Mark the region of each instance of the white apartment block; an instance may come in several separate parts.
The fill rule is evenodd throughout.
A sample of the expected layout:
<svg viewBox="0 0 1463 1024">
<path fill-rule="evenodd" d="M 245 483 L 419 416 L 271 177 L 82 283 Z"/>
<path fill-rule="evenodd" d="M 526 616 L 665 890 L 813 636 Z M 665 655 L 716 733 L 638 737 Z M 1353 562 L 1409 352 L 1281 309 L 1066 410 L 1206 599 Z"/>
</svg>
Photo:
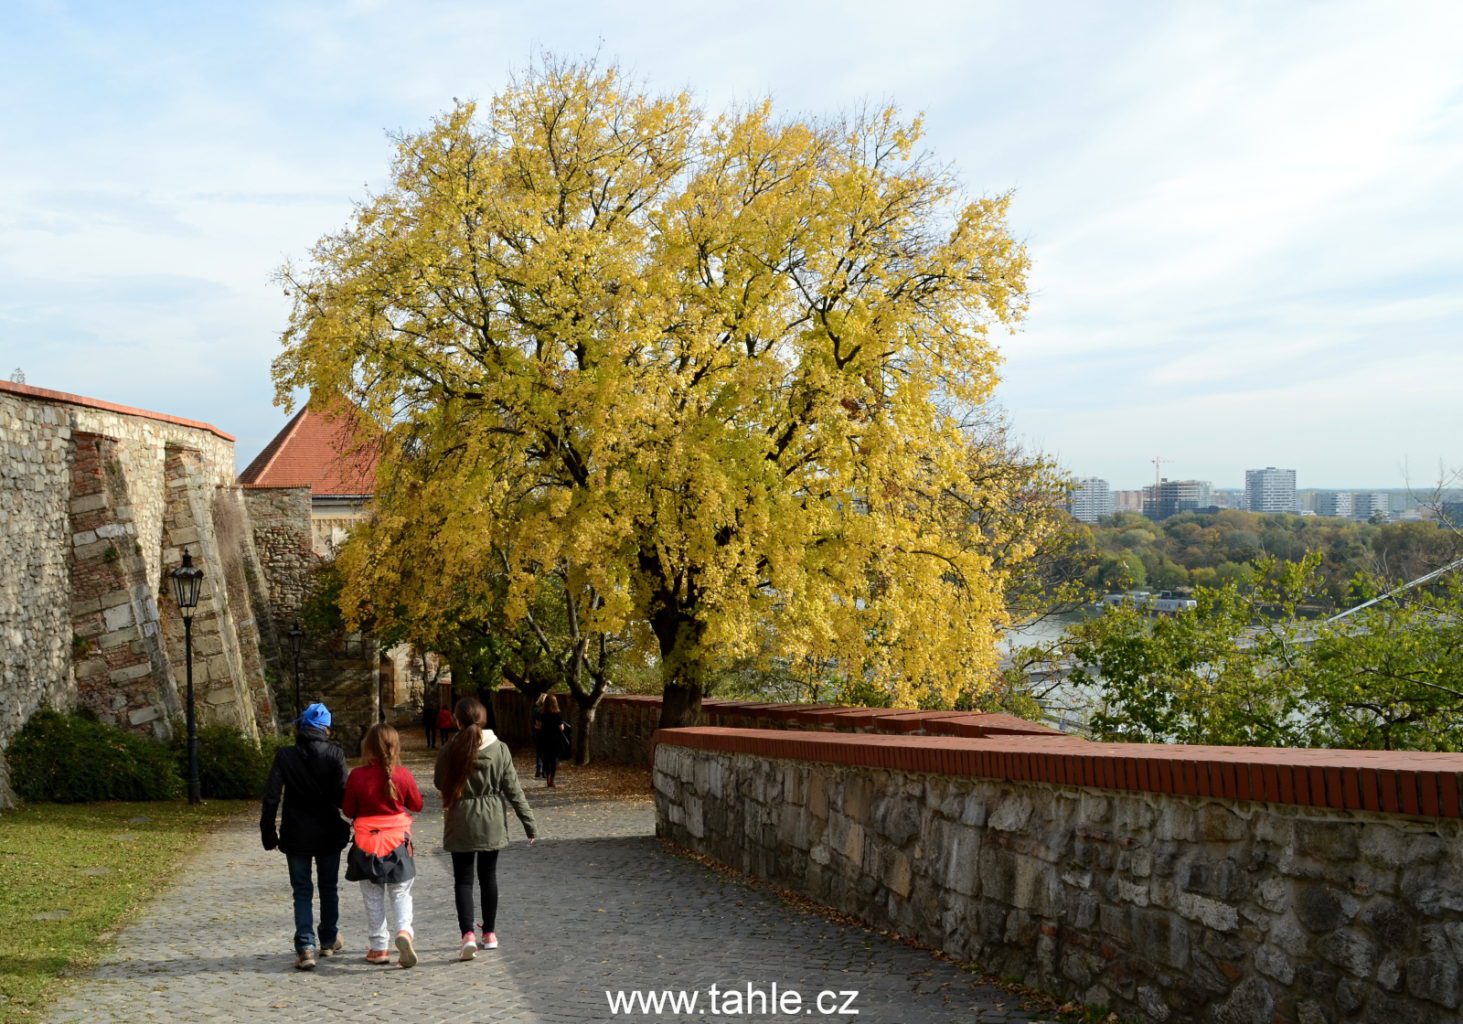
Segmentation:
<svg viewBox="0 0 1463 1024">
<path fill-rule="evenodd" d="M 1354 495 L 1350 492 L 1317 492 L 1314 498 L 1315 512 L 1320 516 L 1340 517 L 1347 518 L 1353 516 L 1353 503 Z"/>
<path fill-rule="evenodd" d="M 1279 513 L 1296 513 L 1298 509 L 1296 493 L 1296 471 L 1292 469 L 1278 469 L 1274 467 L 1246 471 L 1246 508 L 1252 512 Z"/>
<path fill-rule="evenodd" d="M 1074 518 L 1085 523 L 1096 523 L 1115 514 L 1116 508 L 1113 494 L 1107 480 L 1099 478 L 1084 478 L 1078 482 L 1070 497 L 1069 507 Z"/>
<path fill-rule="evenodd" d="M 1357 492 L 1352 495 L 1352 517 L 1361 520 L 1368 520 L 1377 515 L 1385 521 L 1391 518 L 1390 496 L 1383 492 Z"/>
</svg>

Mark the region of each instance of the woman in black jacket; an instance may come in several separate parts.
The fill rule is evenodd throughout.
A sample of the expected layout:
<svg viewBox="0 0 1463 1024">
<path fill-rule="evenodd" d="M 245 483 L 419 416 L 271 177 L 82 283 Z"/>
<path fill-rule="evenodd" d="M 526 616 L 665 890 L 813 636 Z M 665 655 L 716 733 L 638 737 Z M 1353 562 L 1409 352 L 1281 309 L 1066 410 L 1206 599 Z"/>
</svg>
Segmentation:
<svg viewBox="0 0 1463 1024">
<path fill-rule="evenodd" d="M 555 695 L 550 695 L 545 700 L 541 724 L 537 737 L 537 748 L 547 786 L 554 787 L 558 761 L 562 751 L 565 724 Z"/>
<path fill-rule="evenodd" d="M 317 949 L 313 910 L 312 866 L 318 881 L 320 902 L 319 951 L 328 957 L 344 948 L 339 936 L 338 874 L 341 852 L 349 840 L 351 828 L 338 812 L 348 773 L 342 749 L 329 741 L 330 712 L 322 703 L 311 704 L 298 719 L 295 745 L 276 751 L 264 794 L 260 826 L 263 846 L 267 850 L 278 848 L 286 855 L 294 901 L 296 968 L 306 970 L 315 968 Z M 282 825 L 275 827 L 283 794 Z"/>
</svg>

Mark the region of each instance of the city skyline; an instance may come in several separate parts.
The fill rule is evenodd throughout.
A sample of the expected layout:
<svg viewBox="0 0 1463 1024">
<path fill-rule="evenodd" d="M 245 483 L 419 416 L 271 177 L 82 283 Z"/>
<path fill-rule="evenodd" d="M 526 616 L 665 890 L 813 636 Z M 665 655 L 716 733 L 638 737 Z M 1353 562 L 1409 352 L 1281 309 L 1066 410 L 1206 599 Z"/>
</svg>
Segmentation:
<svg viewBox="0 0 1463 1024">
<path fill-rule="evenodd" d="M 1463 220 L 1463 6 L 1433 3 L 1387 9 L 1363 3 L 1269 7 L 924 4 L 892 29 L 884 5 L 850 4 L 839 19 L 784 5 L 772 16 L 644 4 L 630 16 L 572 3 L 549 25 L 526 4 L 424 4 L 412 19 L 370 1 L 305 6 L 271 2 L 238 9 L 20 3 L 0 44 L 0 85 L 23 102 L 6 118 L 0 251 L 0 375 L 20 367 L 32 384 L 213 422 L 238 437 L 242 466 L 285 424 L 268 375 L 288 307 L 271 275 L 348 219 L 352 203 L 385 181 L 393 131 L 421 129 L 456 98 L 487 100 L 541 48 L 569 56 L 598 53 L 657 91 L 687 90 L 713 111 L 771 95 L 787 116 L 827 115 L 886 100 L 925 117 L 925 146 L 977 195 L 1014 191 L 1010 228 L 1033 257 L 1030 315 L 1018 334 L 993 336 L 1005 359 L 997 397 L 1019 438 L 1078 473 L 1142 487 L 1158 454 L 1167 475 L 1241 485 L 1246 467 L 1295 465 L 1303 487 L 1429 489 L 1443 467 L 1463 469 L 1463 406 L 1455 394 L 1463 369 L 1463 250 L 1455 243 Z"/>
<path fill-rule="evenodd" d="M 1412 484 L 1380 485 L 1363 482 L 1338 485 L 1312 485 L 1304 483 L 1301 469 L 1297 468 L 1296 493 L 1327 492 L 1411 492 L 1422 498 L 1432 494 L 1437 488 L 1436 474 L 1425 482 Z M 1166 481 L 1200 481 L 1210 484 L 1215 492 L 1236 492 L 1243 494 L 1246 490 L 1244 474 L 1262 467 L 1252 466 L 1238 471 L 1238 482 L 1230 482 L 1234 476 L 1216 478 L 1178 472 L 1164 472 L 1162 479 Z M 1146 479 L 1122 478 L 1116 480 L 1099 474 L 1063 466 L 1074 482 L 1092 479 L 1106 482 L 1112 491 L 1138 491 L 1154 485 L 1156 479 L 1150 474 Z M 1446 493 L 1463 489 L 1463 480 L 1451 477 L 1442 488 Z"/>
</svg>

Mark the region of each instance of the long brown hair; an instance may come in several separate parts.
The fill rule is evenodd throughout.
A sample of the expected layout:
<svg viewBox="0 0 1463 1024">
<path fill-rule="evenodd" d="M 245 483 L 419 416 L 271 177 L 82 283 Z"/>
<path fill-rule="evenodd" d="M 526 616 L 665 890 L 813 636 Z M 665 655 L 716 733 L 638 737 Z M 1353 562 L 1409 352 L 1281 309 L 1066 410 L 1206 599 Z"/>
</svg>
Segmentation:
<svg viewBox="0 0 1463 1024">
<path fill-rule="evenodd" d="M 472 697 L 464 697 L 455 704 L 453 715 L 459 729 L 448 744 L 443 754 L 443 784 L 442 791 L 444 807 L 450 808 L 461 796 L 473 767 L 487 720 L 486 709 L 480 701 Z"/>
<path fill-rule="evenodd" d="M 361 753 L 365 760 L 381 765 L 386 777 L 386 787 L 389 800 L 394 803 L 398 802 L 399 798 L 393 776 L 395 767 L 400 763 L 400 740 L 398 731 L 390 724 L 378 723 L 369 727 L 362 741 Z"/>
</svg>

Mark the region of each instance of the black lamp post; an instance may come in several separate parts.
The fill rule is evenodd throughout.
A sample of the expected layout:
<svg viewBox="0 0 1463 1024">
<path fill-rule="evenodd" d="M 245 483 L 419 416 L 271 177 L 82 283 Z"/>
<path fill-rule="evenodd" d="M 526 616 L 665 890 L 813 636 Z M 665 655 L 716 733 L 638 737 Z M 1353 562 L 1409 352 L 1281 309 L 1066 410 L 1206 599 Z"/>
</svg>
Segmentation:
<svg viewBox="0 0 1463 1024">
<path fill-rule="evenodd" d="M 293 654 L 294 676 L 294 692 L 295 718 L 298 719 L 302 713 L 300 659 L 304 634 L 299 622 L 295 621 L 288 634 Z"/>
<path fill-rule="evenodd" d="M 185 547 L 182 557 L 182 565 L 170 573 L 175 589 L 175 595 L 185 624 L 186 718 L 188 766 L 188 800 L 191 805 L 198 805 L 201 801 L 197 746 L 197 728 L 192 667 L 191 638 L 191 623 L 199 596 L 204 572 L 192 564 L 192 557 Z"/>
</svg>

